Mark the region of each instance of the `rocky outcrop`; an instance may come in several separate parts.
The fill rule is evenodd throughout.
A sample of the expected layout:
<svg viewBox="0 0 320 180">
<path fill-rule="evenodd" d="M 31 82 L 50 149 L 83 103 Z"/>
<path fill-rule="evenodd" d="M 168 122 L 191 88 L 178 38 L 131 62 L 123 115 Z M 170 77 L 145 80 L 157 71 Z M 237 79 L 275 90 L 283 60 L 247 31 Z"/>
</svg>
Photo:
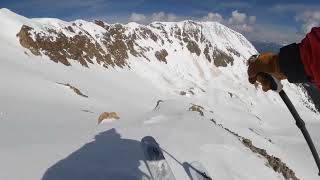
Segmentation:
<svg viewBox="0 0 320 180">
<path fill-rule="evenodd" d="M 179 95 L 184 96 L 188 96 L 195 95 L 194 89 L 195 90 L 192 86 L 191 88 L 185 90 L 181 90 L 179 93 Z M 200 88 L 198 89 L 203 92 L 204 92 L 204 90 Z"/>
<path fill-rule="evenodd" d="M 116 112 L 104 112 L 102 113 L 101 113 L 98 119 L 98 124 L 99 124 L 104 121 L 107 120 L 112 120 L 112 119 L 116 120 L 120 119 L 120 118 Z"/>
<path fill-rule="evenodd" d="M 231 134 L 238 138 L 241 143 L 252 151 L 252 152 L 261 156 L 267 160 L 266 166 L 270 167 L 271 168 L 276 172 L 279 173 L 281 173 L 286 180 L 299 180 L 299 179 L 295 174 L 295 172 L 291 169 L 279 158 L 268 154 L 266 150 L 264 149 L 259 148 L 254 145 L 253 144 L 251 140 L 241 136 L 237 133 L 236 133 L 229 129 L 224 127 L 222 124 L 219 124 L 213 119 L 210 120 L 216 125 L 222 128 Z"/>
<path fill-rule="evenodd" d="M 156 105 L 154 109 L 152 110 L 158 110 L 159 108 L 160 103 L 164 102 L 162 101 L 164 100 L 158 100 Z"/>
<path fill-rule="evenodd" d="M 68 83 L 67 84 L 59 83 L 58 84 L 69 87 L 72 91 L 78 95 L 83 97 L 88 98 L 88 96 L 84 94 L 77 88 L 73 86 Z"/>
<path fill-rule="evenodd" d="M 38 47 L 36 42 L 31 38 L 31 33 L 30 31 L 34 28 L 28 27 L 30 26 L 23 25 L 21 28 L 20 32 L 17 35 L 18 38 L 19 36 L 19 41 L 22 46 L 30 50 L 33 54 L 37 56 L 42 54 L 39 51 L 40 48 Z"/>
<path fill-rule="evenodd" d="M 213 61 L 214 65 L 218 67 L 223 66 L 221 67 L 225 67 L 229 64 L 233 65 L 234 58 L 229 54 L 227 54 L 224 52 L 220 50 L 215 47 L 214 49 L 212 45 L 210 42 L 207 42 L 206 46 L 203 53 L 208 61 L 211 62 Z M 230 50 L 231 55 L 232 54 L 234 54 L 239 57 L 240 55 L 236 50 L 232 49 L 227 49 Z"/>
<path fill-rule="evenodd" d="M 197 112 L 202 116 L 204 116 L 204 111 L 203 113 L 204 109 L 202 106 L 194 104 L 190 104 L 193 106 L 189 107 L 189 111 L 192 111 Z"/>
<path fill-rule="evenodd" d="M 232 57 L 224 52 L 220 50 L 216 49 L 213 52 L 213 56 L 212 56 L 214 60 L 214 64 L 218 67 L 220 66 L 225 67 L 230 63 L 232 65 L 233 65 L 233 61 L 234 61 L 233 57 Z"/>
<path fill-rule="evenodd" d="M 195 41 L 188 41 L 187 46 L 186 46 L 191 53 L 194 53 L 198 56 L 200 56 L 201 52 L 201 50 L 198 45 Z"/>
<path fill-rule="evenodd" d="M 72 37 L 67 37 L 65 34 L 54 29 L 48 29 L 48 32 L 50 32 L 50 35 L 45 35 L 42 33 L 33 31 L 33 28 L 25 25 L 23 25 L 20 31 L 17 35 L 19 37 L 20 43 L 22 46 L 28 49 L 35 55 L 39 55 L 43 54 L 48 56 L 51 60 L 57 63 L 61 63 L 67 66 L 71 66 L 70 60 L 78 61 L 82 66 L 88 67 L 88 63 L 93 64 L 93 58 L 100 64 L 102 62 L 106 65 L 113 65 L 112 61 L 110 60 L 110 56 L 103 51 L 101 46 L 96 42 L 92 41 L 92 39 L 86 34 L 80 32 Z"/>
<path fill-rule="evenodd" d="M 253 152 L 258 154 L 262 156 L 266 159 L 267 159 L 267 166 L 271 167 L 275 172 L 281 173 L 286 180 L 299 180 L 296 176 L 293 170 L 292 170 L 284 163 L 278 158 L 274 156 L 269 155 L 265 150 L 257 147 L 252 144 L 251 140 L 244 138 L 243 137 L 242 143 L 247 147 Z"/>
<path fill-rule="evenodd" d="M 157 51 L 155 54 L 156 58 L 160 61 L 167 63 L 167 61 L 166 57 L 168 56 L 168 52 L 164 49 L 160 50 L 162 51 Z"/>
<path fill-rule="evenodd" d="M 58 27 L 50 26 L 44 26 L 41 30 L 25 25 L 22 26 L 20 31 L 17 35 L 21 46 L 30 50 L 32 54 L 37 56 L 44 55 L 48 56 L 51 60 L 57 63 L 61 63 L 67 66 L 71 66 L 73 62 L 77 62 L 86 67 L 96 63 L 106 68 L 113 67 L 119 67 L 121 68 L 130 67 L 129 57 L 131 56 L 151 61 L 150 52 L 153 53 L 156 59 L 161 62 L 168 63 L 168 56 L 170 51 L 169 46 L 175 42 L 181 47 L 176 47 L 175 51 L 186 48 L 189 52 L 198 56 L 204 54 L 208 61 L 217 66 L 226 66 L 233 63 L 234 60 L 232 56 L 240 56 L 239 52 L 232 48 L 227 48 L 227 53 L 213 45 L 211 41 L 205 38 L 202 32 L 202 24 L 191 21 L 184 21 L 182 27 L 175 25 L 168 28 L 166 24 L 159 23 L 155 23 L 145 26 L 137 24 L 133 26 L 118 24 L 108 24 L 102 21 L 97 20 L 90 24 L 91 29 L 87 30 L 81 22 L 67 23 Z M 141 43 L 143 41 L 148 43 Z"/>
</svg>

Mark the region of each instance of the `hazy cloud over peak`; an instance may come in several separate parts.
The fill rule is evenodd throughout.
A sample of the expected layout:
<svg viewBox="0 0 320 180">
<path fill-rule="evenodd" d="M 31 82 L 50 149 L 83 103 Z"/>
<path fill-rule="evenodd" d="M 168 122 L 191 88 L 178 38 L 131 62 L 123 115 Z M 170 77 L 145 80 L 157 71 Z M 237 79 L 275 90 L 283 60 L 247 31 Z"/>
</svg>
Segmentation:
<svg viewBox="0 0 320 180">
<path fill-rule="evenodd" d="M 205 16 L 200 20 L 205 21 L 213 21 L 223 23 L 224 21 L 223 17 L 219 13 L 215 13 L 209 12 L 207 16 Z"/>
<path fill-rule="evenodd" d="M 301 30 L 303 33 L 307 33 L 310 32 L 311 28 L 314 27 L 320 26 L 320 10 L 318 11 L 308 11 L 301 13 L 296 16 L 296 21 L 301 22 L 299 21 L 303 22 L 303 24 L 301 28 Z"/>
<path fill-rule="evenodd" d="M 229 18 L 225 17 L 225 19 L 221 14 L 213 12 L 209 12 L 207 16 L 202 17 L 201 21 L 214 21 L 219 22 L 228 26 L 229 27 L 230 27 L 241 33 L 245 33 L 252 32 L 253 30 L 253 26 L 251 25 L 254 25 L 256 21 L 256 17 L 254 16 L 248 16 L 247 14 L 239 12 L 238 10 L 233 10 Z"/>
<path fill-rule="evenodd" d="M 171 13 L 169 14 L 168 14 L 164 12 L 156 12 L 158 13 L 153 13 L 151 17 L 151 21 L 153 22 L 154 21 L 175 21 L 177 20 L 177 16 L 176 15 Z"/>
<path fill-rule="evenodd" d="M 136 13 L 132 13 L 128 19 L 130 21 L 136 22 L 144 24 L 147 24 L 156 21 L 169 22 L 173 21 L 177 21 L 178 19 L 178 18 L 175 14 L 171 13 L 159 12 L 154 12 L 156 13 L 152 13 L 152 15 L 148 16 L 148 15 Z"/>
<path fill-rule="evenodd" d="M 250 16 L 249 19 L 249 24 L 255 24 L 256 20 L 256 16 Z"/>
<path fill-rule="evenodd" d="M 239 13 L 238 10 L 236 10 L 232 12 L 232 16 L 229 18 L 228 22 L 229 24 L 233 24 L 240 25 L 245 23 L 247 19 L 247 15 L 244 13 Z"/>
<path fill-rule="evenodd" d="M 307 11 L 312 11 L 319 10 L 320 8 L 320 4 L 311 4 L 313 5 L 307 4 L 287 3 L 285 4 L 278 4 L 274 5 L 269 8 L 270 11 L 281 13 L 291 12 L 295 12 L 297 13 Z"/>
<path fill-rule="evenodd" d="M 132 13 L 130 17 L 129 16 L 129 21 L 137 22 L 142 23 L 144 23 L 146 20 L 147 19 L 145 15 L 144 14 Z"/>
</svg>

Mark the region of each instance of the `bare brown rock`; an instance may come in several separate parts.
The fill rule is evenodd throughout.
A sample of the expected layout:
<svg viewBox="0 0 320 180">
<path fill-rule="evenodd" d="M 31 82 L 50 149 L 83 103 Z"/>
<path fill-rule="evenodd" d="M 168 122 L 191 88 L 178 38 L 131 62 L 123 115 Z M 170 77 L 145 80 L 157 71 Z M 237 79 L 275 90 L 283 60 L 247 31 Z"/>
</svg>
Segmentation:
<svg viewBox="0 0 320 180">
<path fill-rule="evenodd" d="M 24 25 L 21 28 L 20 32 L 17 35 L 18 38 L 19 36 L 19 41 L 22 46 L 30 50 L 33 54 L 37 56 L 42 54 L 39 51 L 39 47 L 37 45 L 30 36 L 32 36 L 31 35 L 30 31 L 34 29 L 28 26 Z"/>
<path fill-rule="evenodd" d="M 172 38 L 178 39 L 182 49 L 186 47 L 190 52 L 200 56 L 202 51 L 197 43 L 205 43 L 205 48 L 203 52 L 208 61 L 213 63 L 217 66 L 221 66 L 225 67 L 229 64 L 233 64 L 233 57 L 212 46 L 210 42 L 206 40 L 201 31 L 202 26 L 192 21 L 186 21 L 182 27 L 174 26 L 167 32 L 164 24 L 160 23 L 155 23 L 148 26 L 138 26 L 132 31 L 126 26 L 119 24 L 109 25 L 103 21 L 95 20 L 95 24 L 105 29 L 104 35 L 98 34 L 93 37 L 81 27 L 82 23 L 72 23 L 72 25 L 62 28 L 74 34 L 71 37 L 69 32 L 67 37 L 60 29 L 53 29 L 47 28 L 45 32 L 37 32 L 32 28 L 24 25 L 17 35 L 22 46 L 30 50 L 32 54 L 37 56 L 42 55 L 46 55 L 53 61 L 57 63 L 61 63 L 67 66 L 71 66 L 72 61 L 80 63 L 83 67 L 88 67 L 96 62 L 100 65 L 107 68 L 111 67 L 130 68 L 128 60 L 130 55 L 150 61 L 145 52 L 153 51 L 156 57 L 159 61 L 167 63 L 168 50 L 164 49 L 160 51 L 154 51 L 153 45 L 139 45 L 138 40 L 143 39 L 151 39 L 157 44 L 161 46 L 167 43 L 173 43 Z M 239 52 L 232 48 L 228 48 L 229 52 L 239 57 Z M 152 31 L 156 28 L 159 34 Z"/>
<path fill-rule="evenodd" d="M 93 114 L 95 113 L 91 111 L 86 109 L 84 109 L 80 111 Z"/>
<path fill-rule="evenodd" d="M 228 50 L 228 51 L 237 56 L 240 57 L 240 53 L 235 49 L 230 47 L 226 49 Z"/>
<path fill-rule="evenodd" d="M 88 98 L 88 96 L 84 94 L 77 88 L 73 86 L 68 83 L 67 84 L 59 83 L 57 83 L 68 87 L 72 90 L 73 90 L 73 92 L 80 96 L 87 98 Z"/>
<path fill-rule="evenodd" d="M 268 164 L 266 164 L 274 170 L 274 171 L 282 174 L 286 180 L 299 180 L 299 178 L 297 178 L 293 170 L 292 170 L 284 163 L 278 158 L 274 156 L 270 156 L 264 149 L 261 149 L 257 147 L 252 144 L 251 140 L 247 139 L 244 138 L 242 141 L 244 145 L 250 149 L 251 149 L 252 152 L 259 154 L 264 157 L 268 160 Z"/>
<path fill-rule="evenodd" d="M 242 143 L 242 144 L 248 148 L 254 153 L 258 154 L 263 157 L 267 160 L 267 164 L 266 165 L 274 170 L 275 172 L 280 173 L 281 173 L 286 180 L 298 180 L 300 179 L 296 176 L 294 171 L 288 167 L 285 163 L 281 161 L 281 159 L 274 156 L 269 155 L 265 149 L 257 148 L 259 147 L 254 146 L 251 140 L 243 137 L 227 128 L 226 128 L 221 124 L 219 124 L 213 119 L 210 120 L 216 125 L 224 129 L 239 139 Z"/>
<path fill-rule="evenodd" d="M 190 52 L 193 53 L 197 54 L 197 56 L 200 56 L 201 52 L 201 50 L 198 45 L 195 41 L 189 40 L 191 41 L 188 41 L 187 47 Z"/>
<path fill-rule="evenodd" d="M 189 93 L 193 95 L 195 95 L 195 94 L 192 90 L 188 90 Z"/>
<path fill-rule="evenodd" d="M 71 26 L 69 26 L 65 28 L 67 29 L 67 30 L 73 33 L 75 33 L 75 32 Z"/>
<path fill-rule="evenodd" d="M 182 37 L 180 36 L 182 36 L 182 32 L 180 28 L 176 25 L 171 31 L 172 31 L 172 34 L 174 34 L 174 37 L 181 41 L 182 41 Z"/>
<path fill-rule="evenodd" d="M 190 111 L 200 112 L 198 113 L 202 116 L 204 116 L 204 112 L 203 114 L 204 108 L 202 106 L 194 104 L 192 104 L 193 105 L 189 108 L 189 112 Z"/>
<path fill-rule="evenodd" d="M 155 111 L 158 107 L 159 108 L 160 103 L 164 102 L 162 101 L 164 100 L 158 100 L 156 105 L 154 109 Z"/>
<path fill-rule="evenodd" d="M 136 57 L 139 56 L 139 53 L 135 50 L 134 45 L 135 47 L 134 40 L 131 40 L 131 39 L 127 41 L 127 45 L 130 52 L 130 54 L 131 54 Z"/>
<path fill-rule="evenodd" d="M 162 51 L 156 51 L 155 53 L 155 57 L 160 61 L 167 63 L 166 57 L 168 56 L 168 52 L 164 49 L 160 50 Z"/>
<path fill-rule="evenodd" d="M 115 119 L 116 120 L 120 119 L 120 118 L 117 114 L 116 112 L 105 112 L 101 113 L 98 119 L 98 123 L 99 125 L 102 121 Z"/>
<path fill-rule="evenodd" d="M 96 57 L 97 63 L 104 62 L 104 64 L 113 65 L 108 58 L 107 54 L 102 50 L 101 46 L 97 43 L 93 43 L 88 35 L 76 35 L 69 38 L 62 33 L 52 29 L 47 30 L 53 35 L 56 36 L 55 41 L 50 35 L 46 36 L 40 33 L 33 32 L 31 27 L 24 25 L 20 31 L 17 35 L 22 46 L 28 49 L 35 55 L 41 55 L 40 51 L 41 52 L 49 57 L 53 61 L 57 63 L 59 62 L 67 66 L 71 66 L 71 65 L 68 59 L 72 59 L 79 62 L 82 66 L 88 67 L 88 63 L 93 64 L 92 58 Z M 34 39 L 31 38 L 32 34 L 36 38 Z"/>
<path fill-rule="evenodd" d="M 223 52 L 215 48 L 214 53 L 213 51 L 213 56 L 214 64 L 218 67 L 220 66 L 225 67 L 230 63 L 232 66 L 233 64 L 234 59 L 230 56 Z"/>
<path fill-rule="evenodd" d="M 146 28 L 141 28 L 141 33 L 140 33 L 144 39 L 148 39 L 149 38 L 153 40 L 155 42 L 157 42 L 158 38 L 150 29 Z"/>
<path fill-rule="evenodd" d="M 108 30 L 104 35 L 104 40 L 103 42 L 105 46 L 109 53 L 109 58 L 114 62 L 113 66 L 115 65 L 122 68 L 128 65 L 126 59 L 128 59 L 128 48 L 125 40 L 129 38 L 124 34 L 125 30 L 125 27 L 119 24 L 117 24 L 113 26 L 108 26 L 107 29 Z M 134 51 L 133 47 L 132 45 L 131 47 L 131 51 Z M 129 42 L 132 43 L 131 46 L 133 42 Z"/>
<path fill-rule="evenodd" d="M 105 25 L 103 21 L 99 20 L 95 20 L 94 23 L 97 24 L 97 25 L 102 27 L 105 28 Z"/>
<path fill-rule="evenodd" d="M 206 57 L 209 62 L 211 62 L 212 61 L 209 53 L 209 47 L 207 44 L 206 47 L 204 50 L 205 57 Z"/>
</svg>

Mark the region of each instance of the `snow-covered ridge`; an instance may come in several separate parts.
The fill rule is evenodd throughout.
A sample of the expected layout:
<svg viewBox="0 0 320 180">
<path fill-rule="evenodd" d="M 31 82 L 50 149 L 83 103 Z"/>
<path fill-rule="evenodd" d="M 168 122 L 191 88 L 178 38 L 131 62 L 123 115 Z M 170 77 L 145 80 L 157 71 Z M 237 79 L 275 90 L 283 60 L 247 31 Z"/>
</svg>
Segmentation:
<svg viewBox="0 0 320 180">
<path fill-rule="evenodd" d="M 21 45 L 28 49 L 32 49 L 32 53 L 36 55 L 44 54 L 49 56 L 53 61 L 60 62 L 66 65 L 70 65 L 66 59 L 71 59 L 82 62 L 83 65 L 88 66 L 87 64 L 97 59 L 98 64 L 109 66 L 122 66 L 130 64 L 129 60 L 129 54 L 135 57 L 141 57 L 150 60 L 156 59 L 152 57 L 146 57 L 146 53 L 153 54 L 160 61 L 167 63 L 166 56 L 171 49 L 174 49 L 174 53 L 182 53 L 183 49 L 186 48 L 197 56 L 204 55 L 209 62 L 218 66 L 226 66 L 234 61 L 234 56 L 245 58 L 252 54 L 256 53 L 254 47 L 240 34 L 216 22 L 203 22 L 185 21 L 174 23 L 154 22 L 147 26 L 131 23 L 125 25 L 119 24 L 109 24 L 101 21 L 89 22 L 81 20 L 77 20 L 73 22 L 66 22 L 58 19 L 46 18 L 35 18 L 30 20 L 24 19 L 23 25 L 18 35 Z M 74 57 L 76 53 L 76 49 L 85 51 L 89 45 L 100 52 L 84 57 L 85 55 Z M 81 41 L 80 44 L 71 44 L 63 45 L 70 41 Z M 74 45 L 78 47 L 69 50 Z M 50 49 L 48 45 L 56 47 Z M 60 53 L 65 57 L 58 57 Z M 84 59 L 87 63 L 78 59 Z M 114 53 L 116 50 L 118 54 Z"/>
<path fill-rule="evenodd" d="M 81 20 L 66 22 L 58 19 L 46 18 L 29 19 L 5 9 L 0 9 L 0 81 L 0 140 L 1 144 L 0 155 L 0 179 L 12 180 L 29 179 L 51 180 L 57 178 L 62 180 L 71 178 L 80 179 L 89 177 L 93 179 L 116 179 L 123 175 L 124 179 L 148 179 L 148 171 L 144 164 L 139 140 L 144 136 L 150 135 L 155 137 L 161 146 L 176 159 L 165 155 L 177 179 L 189 179 L 183 168 L 175 160 L 183 162 L 202 161 L 214 179 L 241 179 L 254 180 L 277 179 L 282 180 L 288 178 L 287 173 L 302 179 L 317 179 L 315 166 L 302 136 L 295 126 L 290 114 L 277 94 L 273 92 L 266 93 L 248 83 L 245 62 L 250 55 L 257 53 L 254 47 L 240 34 L 218 23 L 186 21 L 178 22 L 155 22 L 148 25 L 141 25 L 136 23 L 120 24 L 110 24 L 101 21 L 89 22 Z M 285 90 L 310 128 L 310 134 L 315 137 L 317 145 L 319 123 L 317 114 L 304 107 L 304 102 L 312 106 L 300 88 L 292 84 L 285 83 Z M 107 120 L 112 114 L 116 115 L 113 120 Z"/>
<path fill-rule="evenodd" d="M 10 29 L 6 32 L 19 41 L 19 45 L 25 48 L 25 54 L 33 56 L 45 56 L 55 62 L 70 66 L 74 63 L 79 63 L 83 66 L 87 67 L 99 65 L 107 68 L 111 67 L 116 68 L 128 68 L 144 76 L 147 76 L 153 80 L 166 84 L 170 86 L 174 85 L 176 89 L 183 89 L 195 86 L 200 86 L 204 83 L 223 72 L 238 74 L 241 72 L 245 73 L 245 61 L 253 54 L 258 53 L 255 49 L 245 37 L 221 24 L 216 22 L 196 22 L 187 20 L 179 22 L 155 22 L 148 25 L 141 25 L 136 23 L 120 24 L 111 24 L 101 21 L 89 22 L 82 20 L 78 20 L 71 22 L 66 22 L 58 19 L 48 18 L 40 18 L 28 19 L 20 16 L 6 9 L 1 9 L 1 19 L 7 19 L 8 27 L 15 23 L 15 30 Z M 236 64 L 233 69 L 223 68 L 219 68 L 233 65 Z M 189 87 L 185 87 L 186 81 Z"/>
<path fill-rule="evenodd" d="M 189 20 L 178 22 L 154 22 L 148 25 L 142 25 L 137 23 L 131 22 L 127 24 L 109 24 L 105 22 L 97 20 L 92 22 L 81 20 L 77 20 L 70 22 L 63 21 L 55 18 L 37 18 L 29 19 L 16 14 L 4 8 L 0 10 L 0 18 L 6 28 L 1 30 L 10 37 L 16 39 L 17 45 L 26 48 L 24 51 L 27 56 L 45 56 L 55 62 L 70 66 L 75 63 L 80 63 L 83 67 L 100 66 L 107 68 L 120 68 L 130 69 L 142 76 L 149 79 L 161 88 L 165 90 L 170 87 L 179 91 L 183 91 L 190 92 L 189 88 L 194 88 L 196 92 L 203 92 L 204 87 L 213 79 L 222 75 L 222 78 L 228 78 L 232 81 L 240 82 L 238 87 L 247 88 L 246 61 L 252 55 L 258 53 L 253 46 L 243 35 L 217 22 L 197 22 Z M 299 91 L 300 102 L 305 103 L 310 109 L 315 109 L 301 88 Z M 250 99 L 247 103 L 252 103 Z"/>
</svg>

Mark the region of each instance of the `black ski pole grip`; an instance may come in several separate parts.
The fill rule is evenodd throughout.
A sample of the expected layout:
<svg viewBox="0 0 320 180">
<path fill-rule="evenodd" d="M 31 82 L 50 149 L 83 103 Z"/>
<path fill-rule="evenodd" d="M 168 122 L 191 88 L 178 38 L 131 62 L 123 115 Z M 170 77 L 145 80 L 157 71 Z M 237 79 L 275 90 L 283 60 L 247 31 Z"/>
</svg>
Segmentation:
<svg viewBox="0 0 320 180">
<path fill-rule="evenodd" d="M 301 131 L 310 149 L 315 161 L 319 171 L 318 175 L 320 176 L 320 161 L 318 153 L 316 149 L 308 131 L 305 125 L 305 123 L 301 118 L 296 110 L 294 106 L 287 95 L 282 89 L 279 93 L 280 96 L 286 105 L 289 110 L 296 121 L 296 124 L 297 126 Z"/>
<path fill-rule="evenodd" d="M 270 74 L 265 73 L 265 76 L 268 82 L 269 81 L 270 82 L 270 86 L 271 90 L 276 91 L 278 89 L 278 85 L 274 79 Z"/>
<path fill-rule="evenodd" d="M 281 84 L 280 80 L 274 77 L 267 73 L 262 73 L 263 77 L 270 83 L 270 89 L 274 91 L 279 93 L 283 88 L 283 85 Z"/>
</svg>

